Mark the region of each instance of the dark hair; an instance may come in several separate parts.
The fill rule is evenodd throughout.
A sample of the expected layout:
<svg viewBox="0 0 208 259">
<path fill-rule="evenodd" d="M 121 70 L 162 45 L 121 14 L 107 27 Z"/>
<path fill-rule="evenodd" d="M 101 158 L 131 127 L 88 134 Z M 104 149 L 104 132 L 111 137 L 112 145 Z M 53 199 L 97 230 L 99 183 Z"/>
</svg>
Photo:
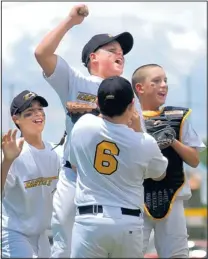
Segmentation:
<svg viewBox="0 0 208 259">
<path fill-rule="evenodd" d="M 160 65 L 156 64 L 145 64 L 147 65 L 143 65 L 139 67 L 133 72 L 132 79 L 132 86 L 135 93 L 136 93 L 136 89 L 135 88 L 137 83 L 141 83 L 144 82 L 145 78 L 146 78 L 145 74 L 145 70 L 148 68 L 154 67 L 158 67 L 163 68 Z"/>
<path fill-rule="evenodd" d="M 124 113 L 127 108 L 127 106 L 122 104 L 123 103 L 117 103 L 117 104 L 116 106 L 114 100 L 110 99 L 106 99 L 104 102 L 104 104 L 101 108 L 100 106 L 100 112 L 104 115 L 109 117 L 120 116 Z M 132 98 L 133 100 L 133 95 Z M 131 102 L 128 104 L 129 105 Z"/>
</svg>

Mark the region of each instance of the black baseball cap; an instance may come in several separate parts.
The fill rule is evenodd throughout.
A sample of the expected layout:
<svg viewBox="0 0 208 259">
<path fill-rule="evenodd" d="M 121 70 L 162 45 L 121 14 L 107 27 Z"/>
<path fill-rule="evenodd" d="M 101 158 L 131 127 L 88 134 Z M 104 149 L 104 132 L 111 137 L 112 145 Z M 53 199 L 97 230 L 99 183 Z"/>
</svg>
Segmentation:
<svg viewBox="0 0 208 259">
<path fill-rule="evenodd" d="M 29 108 L 33 100 L 38 100 L 43 107 L 47 107 L 48 106 L 48 102 L 41 96 L 40 96 L 33 92 L 26 90 L 24 90 L 14 98 L 11 104 L 10 109 L 11 116 L 12 116 L 19 113 L 23 112 L 25 109 Z"/>
<path fill-rule="evenodd" d="M 113 36 L 109 34 L 99 34 L 92 37 L 84 47 L 82 53 L 82 60 L 83 64 L 87 67 L 88 61 L 89 63 L 89 58 L 90 54 L 94 52 L 101 47 L 111 42 L 116 41 L 120 44 L 124 55 L 126 54 L 132 49 L 133 45 L 133 36 L 128 32 L 124 32 L 118 35 L 114 36 Z"/>
<path fill-rule="evenodd" d="M 119 116 L 123 114 L 127 107 L 132 101 L 134 98 L 134 93 L 132 87 L 130 83 L 127 79 L 118 76 L 114 76 L 103 80 L 99 87 L 98 92 L 98 103 L 100 111 L 102 114 L 110 117 Z"/>
</svg>

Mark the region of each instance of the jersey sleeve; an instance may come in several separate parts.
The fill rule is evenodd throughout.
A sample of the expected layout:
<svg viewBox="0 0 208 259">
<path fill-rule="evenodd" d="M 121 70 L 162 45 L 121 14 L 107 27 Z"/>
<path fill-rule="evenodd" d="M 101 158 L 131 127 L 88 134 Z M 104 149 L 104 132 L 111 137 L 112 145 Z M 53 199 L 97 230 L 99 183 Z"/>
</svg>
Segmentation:
<svg viewBox="0 0 208 259">
<path fill-rule="evenodd" d="M 196 148 L 199 152 L 203 151 L 206 147 L 197 133 L 193 128 L 191 122 L 190 123 L 190 118 L 189 118 L 184 121 L 184 122 L 182 130 L 182 135 L 181 140 L 184 145 Z"/>
<path fill-rule="evenodd" d="M 54 149 L 55 155 L 55 162 L 54 160 L 55 164 L 55 175 L 57 175 L 57 179 L 52 182 L 52 187 L 51 185 L 52 189 L 52 193 L 56 190 L 56 186 L 58 181 L 59 175 L 61 168 L 61 163 L 59 155 L 55 152 L 55 151 Z"/>
<path fill-rule="evenodd" d="M 149 152 L 150 157 L 148 163 L 148 165 L 146 169 L 145 176 L 144 178 L 158 178 L 166 171 L 168 163 L 168 161 L 166 157 L 164 157 L 160 149 L 159 148 L 157 143 L 154 138 L 151 137 L 148 141 L 149 141 L 148 145 L 147 145 Z"/>
<path fill-rule="evenodd" d="M 15 168 L 15 166 L 14 161 L 10 168 L 6 178 L 5 184 L 3 188 L 2 196 L 4 197 L 7 194 L 8 190 L 9 189 L 15 186 L 16 184 Z"/>
<path fill-rule="evenodd" d="M 15 160 L 10 167 L 10 168 L 7 175 L 4 187 L 3 186 L 4 191 L 3 192 L 3 197 L 5 193 L 5 188 L 6 190 L 8 186 L 14 186 L 16 181 L 16 178 L 14 173 L 15 165 L 14 167 L 15 162 Z M 4 157 L 3 151 L 1 149 L 1 157 L 0 166 L 2 166 L 2 164 Z M 0 183 L 2 178 L 1 176 Z M 2 174 L 2 171 L 1 172 Z"/>
<path fill-rule="evenodd" d="M 84 77 L 82 74 L 71 67 L 68 64 L 62 57 L 58 56 L 57 57 L 57 63 L 54 72 L 51 76 L 47 77 L 43 71 L 43 76 L 45 80 L 49 83 L 56 92 L 58 95 L 65 109 L 66 102 L 67 102 L 73 88 L 77 86 L 78 85 L 80 80 L 82 81 Z"/>
<path fill-rule="evenodd" d="M 68 161 L 72 164 L 71 165 L 76 167 L 77 165 L 77 164 L 74 152 L 74 147 L 73 143 L 74 139 L 73 134 L 74 129 L 73 128 L 69 137 L 69 141 L 70 149 Z"/>
</svg>

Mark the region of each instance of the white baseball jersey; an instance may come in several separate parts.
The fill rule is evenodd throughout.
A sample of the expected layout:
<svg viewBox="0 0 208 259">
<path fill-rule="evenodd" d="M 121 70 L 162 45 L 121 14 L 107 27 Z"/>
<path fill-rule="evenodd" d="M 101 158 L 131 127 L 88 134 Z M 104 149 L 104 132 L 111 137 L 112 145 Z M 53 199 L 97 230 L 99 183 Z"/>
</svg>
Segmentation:
<svg viewBox="0 0 208 259">
<path fill-rule="evenodd" d="M 66 101 L 77 101 L 90 103 L 94 103 L 96 99 L 98 88 L 103 79 L 99 77 L 91 75 L 87 77 L 82 74 L 67 64 L 67 62 L 58 55 L 56 66 L 54 72 L 50 77 L 46 77 L 43 72 L 45 80 L 51 85 L 58 95 L 60 99 L 66 115 L 66 125 L 67 137 L 64 145 L 63 154 L 62 165 L 68 160 L 70 147 L 69 140 L 69 136 L 74 125 L 71 120 L 71 117 L 67 116 Z M 54 239 L 52 257 L 58 258 L 68 257 L 70 253 L 72 228 L 74 223 L 75 211 L 74 197 L 76 180 L 77 174 L 75 173 L 69 168 L 62 166 L 59 178 L 59 182 L 57 186 L 57 190 L 54 195 L 53 204 L 54 211 L 52 217 L 53 241 Z M 140 103 L 137 100 L 136 106 L 140 112 L 141 118 L 142 118 Z M 142 125 L 144 125 L 144 121 L 142 120 Z"/>
<path fill-rule="evenodd" d="M 202 152 L 206 147 L 199 136 L 193 128 L 190 121 L 190 115 L 184 122 L 184 124 L 182 130 L 182 139 L 181 139 L 183 144 L 188 146 L 196 148 L 199 152 Z M 188 200 L 191 196 L 191 190 L 188 181 L 188 177 L 186 176 L 185 183 L 183 187 L 179 193 L 177 195 L 178 199 Z M 186 171 L 185 170 L 185 175 L 186 175 Z"/>
<path fill-rule="evenodd" d="M 67 101 L 77 101 L 91 103 L 95 103 L 96 99 L 97 93 L 99 86 L 103 79 L 97 76 L 91 75 L 87 77 L 72 67 L 68 65 L 66 61 L 62 57 L 58 56 L 57 61 L 56 67 L 54 73 L 50 77 L 46 77 L 43 72 L 44 79 L 51 85 L 58 95 L 62 103 L 64 109 L 67 115 L 66 105 Z M 66 116 L 66 123 L 67 139 L 64 146 L 64 153 L 63 155 L 64 159 L 63 163 L 65 163 L 68 158 L 69 154 L 69 136 L 72 129 L 74 125 L 71 120 L 70 116 Z M 142 119 L 143 117 L 139 101 L 135 97 L 135 105 L 138 110 Z M 141 119 L 142 126 L 145 130 L 144 124 L 144 121 L 145 120 Z"/>
<path fill-rule="evenodd" d="M 58 156 L 60 160 L 60 167 L 62 165 L 63 159 L 63 146 L 60 145 L 56 146 L 58 145 L 53 142 L 49 142 L 52 146 L 54 149 L 54 150 Z"/>
<path fill-rule="evenodd" d="M 34 147 L 25 142 L 24 141 L 23 149 L 19 157 L 15 159 L 11 166 L 7 176 L 2 199 L 2 227 L 7 229 L 16 231 L 28 235 L 39 235 L 50 227 L 52 212 L 52 206 L 53 190 L 55 189 L 58 178 L 58 175 L 60 167 L 60 161 L 58 156 L 55 151 L 52 151 L 52 145 L 44 141 L 45 148 L 41 150 Z"/>
<path fill-rule="evenodd" d="M 155 140 L 148 134 L 135 132 L 126 125 L 118 124 L 114 124 L 94 115 L 86 114 L 78 120 L 71 132 L 70 153 L 69 161 L 77 168 L 77 185 L 75 199 L 75 204 L 79 206 L 84 205 L 97 204 L 135 209 L 139 207 L 143 210 L 144 197 L 143 196 L 143 182 L 144 178 L 156 178 L 161 176 L 165 171 L 168 163 L 166 158 L 162 154 Z"/>
</svg>

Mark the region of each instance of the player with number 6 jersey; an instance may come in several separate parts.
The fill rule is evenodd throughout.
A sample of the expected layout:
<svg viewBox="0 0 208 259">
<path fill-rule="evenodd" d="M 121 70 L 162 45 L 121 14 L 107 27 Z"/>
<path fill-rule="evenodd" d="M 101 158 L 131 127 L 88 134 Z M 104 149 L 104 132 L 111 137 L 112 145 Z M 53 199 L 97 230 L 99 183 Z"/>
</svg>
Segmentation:
<svg viewBox="0 0 208 259">
<path fill-rule="evenodd" d="M 168 163 L 166 158 L 162 154 L 154 138 L 142 131 L 139 116 L 135 111 L 134 102 L 134 94 L 130 83 L 126 79 L 116 76 L 103 80 L 98 89 L 98 98 L 97 103 L 102 115 L 98 116 L 90 114 L 83 115 L 76 123 L 71 133 L 70 140 L 70 153 L 69 160 L 71 164 L 77 168 L 77 182 L 75 200 L 77 207 L 77 211 L 72 235 L 71 258 L 139 258 L 143 257 L 142 251 L 143 241 L 142 229 L 143 227 L 143 207 L 144 199 L 143 182 L 144 178 L 153 178 L 156 180 L 160 180 L 164 178 L 166 169 Z"/>
</svg>

